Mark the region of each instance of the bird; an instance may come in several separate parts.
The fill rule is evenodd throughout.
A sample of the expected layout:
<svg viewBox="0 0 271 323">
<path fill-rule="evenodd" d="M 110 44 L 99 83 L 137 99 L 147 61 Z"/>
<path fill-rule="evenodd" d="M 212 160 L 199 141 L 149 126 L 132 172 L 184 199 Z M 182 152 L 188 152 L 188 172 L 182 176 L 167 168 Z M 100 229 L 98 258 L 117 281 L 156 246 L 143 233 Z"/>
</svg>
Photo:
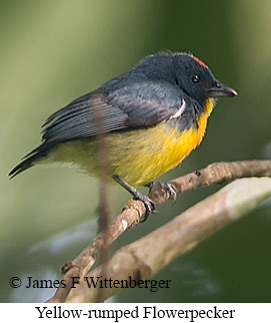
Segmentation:
<svg viewBox="0 0 271 323">
<path fill-rule="evenodd" d="M 224 85 L 215 78 L 208 66 L 195 56 L 189 53 L 182 53 L 160 52 L 143 58 L 129 71 L 106 82 L 96 89 L 74 100 L 48 117 L 42 127 L 42 140 L 40 145 L 25 156 L 21 162 L 11 170 L 9 174 L 10 178 L 37 164 L 54 163 L 62 163 L 74 165 L 95 176 L 100 177 L 102 173 L 109 179 L 118 183 L 131 193 L 134 198 L 142 201 L 146 209 L 145 217 L 154 212 L 155 204 L 149 197 L 140 193 L 136 186 L 146 186 L 153 189 L 157 183 L 154 179 L 180 164 L 201 142 L 206 132 L 207 120 L 213 110 L 217 99 L 236 96 L 237 92 L 232 88 Z M 176 189 L 169 183 L 157 182 L 168 190 L 172 198 L 176 199 Z M 104 163 L 99 156 L 99 150 L 102 144 L 106 153 L 107 167 L 101 167 Z"/>
</svg>

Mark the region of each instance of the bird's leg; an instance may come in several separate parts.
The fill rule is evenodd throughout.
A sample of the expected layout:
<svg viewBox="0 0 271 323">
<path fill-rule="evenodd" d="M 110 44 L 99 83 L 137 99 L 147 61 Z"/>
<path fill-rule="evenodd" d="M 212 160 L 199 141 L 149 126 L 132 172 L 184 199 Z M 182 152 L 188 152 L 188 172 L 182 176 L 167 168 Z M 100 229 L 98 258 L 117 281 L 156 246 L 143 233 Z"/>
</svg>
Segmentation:
<svg viewBox="0 0 271 323">
<path fill-rule="evenodd" d="M 142 222 L 146 221 L 150 214 L 153 213 L 153 212 L 155 208 L 155 204 L 148 196 L 144 195 L 141 193 L 135 188 L 129 184 L 127 182 L 117 175 L 113 175 L 113 179 L 131 194 L 134 198 L 135 199 L 142 201 L 144 203 L 146 210 L 143 220 L 139 221 Z"/>
<path fill-rule="evenodd" d="M 169 198 L 173 200 L 173 203 L 175 203 L 177 196 L 177 194 L 175 186 L 173 184 L 165 182 L 158 182 L 154 181 L 146 185 L 149 188 L 150 192 L 155 189 L 159 188 L 160 187 L 164 189 L 164 190 L 168 192 L 170 197 Z"/>
</svg>

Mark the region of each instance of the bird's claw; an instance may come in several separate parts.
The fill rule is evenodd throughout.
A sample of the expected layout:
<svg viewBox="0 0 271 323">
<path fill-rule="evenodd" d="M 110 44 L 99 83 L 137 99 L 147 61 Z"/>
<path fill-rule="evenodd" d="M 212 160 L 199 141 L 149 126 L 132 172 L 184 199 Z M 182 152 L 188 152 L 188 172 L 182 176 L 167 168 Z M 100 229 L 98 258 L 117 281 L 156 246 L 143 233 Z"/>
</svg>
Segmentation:
<svg viewBox="0 0 271 323">
<path fill-rule="evenodd" d="M 175 203 L 177 198 L 177 194 L 176 190 L 175 185 L 170 183 L 164 182 L 155 182 L 155 181 L 148 184 L 148 185 L 150 192 L 155 189 L 160 188 L 162 188 L 169 193 L 169 199 L 171 199 L 173 200 L 173 204 Z"/>
<path fill-rule="evenodd" d="M 137 191 L 134 195 L 134 198 L 143 202 L 144 205 L 146 210 L 144 215 L 141 219 L 140 221 L 141 223 L 146 221 L 150 215 L 150 214 L 154 213 L 158 213 L 157 212 L 155 209 L 156 205 L 148 196 L 144 195 Z"/>
</svg>

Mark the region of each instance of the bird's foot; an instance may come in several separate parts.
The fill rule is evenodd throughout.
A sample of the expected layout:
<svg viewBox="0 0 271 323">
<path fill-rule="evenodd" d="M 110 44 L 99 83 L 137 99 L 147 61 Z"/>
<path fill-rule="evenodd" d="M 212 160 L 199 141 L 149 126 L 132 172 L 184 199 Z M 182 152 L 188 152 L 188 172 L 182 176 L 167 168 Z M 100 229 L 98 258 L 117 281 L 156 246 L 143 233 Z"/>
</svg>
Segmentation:
<svg viewBox="0 0 271 323">
<path fill-rule="evenodd" d="M 146 211 L 143 217 L 141 218 L 140 223 L 145 222 L 152 213 L 157 213 L 157 211 L 155 211 L 156 204 L 147 196 L 142 194 L 138 191 L 136 191 L 132 194 L 134 198 L 134 199 L 142 201 L 144 204 Z"/>
<path fill-rule="evenodd" d="M 172 199 L 173 201 L 173 203 L 175 203 L 177 196 L 176 188 L 175 188 L 174 184 L 169 183 L 165 182 L 159 182 L 153 181 L 146 186 L 149 187 L 150 192 L 156 189 L 161 188 L 165 190 L 169 195 L 169 199 Z"/>
<path fill-rule="evenodd" d="M 141 219 L 140 222 L 145 222 L 151 213 L 156 213 L 155 209 L 156 205 L 155 204 L 148 196 L 144 195 L 141 193 L 135 188 L 129 184 L 120 177 L 114 174 L 113 179 L 129 192 L 134 198 L 134 199 L 142 201 L 144 205 L 146 210 L 145 213 Z"/>
</svg>

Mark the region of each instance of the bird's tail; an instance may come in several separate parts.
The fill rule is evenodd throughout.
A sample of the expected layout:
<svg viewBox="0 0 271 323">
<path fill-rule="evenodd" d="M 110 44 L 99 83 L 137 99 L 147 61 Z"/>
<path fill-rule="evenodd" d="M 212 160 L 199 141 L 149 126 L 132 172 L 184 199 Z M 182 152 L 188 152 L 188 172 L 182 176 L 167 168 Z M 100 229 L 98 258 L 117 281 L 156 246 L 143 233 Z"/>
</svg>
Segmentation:
<svg viewBox="0 0 271 323">
<path fill-rule="evenodd" d="M 25 170 L 35 165 L 37 161 L 47 156 L 48 151 L 52 149 L 52 148 L 51 144 L 50 146 L 43 144 L 41 145 L 30 152 L 30 153 L 23 157 L 23 160 L 9 172 L 10 179 L 14 177 Z"/>
</svg>

